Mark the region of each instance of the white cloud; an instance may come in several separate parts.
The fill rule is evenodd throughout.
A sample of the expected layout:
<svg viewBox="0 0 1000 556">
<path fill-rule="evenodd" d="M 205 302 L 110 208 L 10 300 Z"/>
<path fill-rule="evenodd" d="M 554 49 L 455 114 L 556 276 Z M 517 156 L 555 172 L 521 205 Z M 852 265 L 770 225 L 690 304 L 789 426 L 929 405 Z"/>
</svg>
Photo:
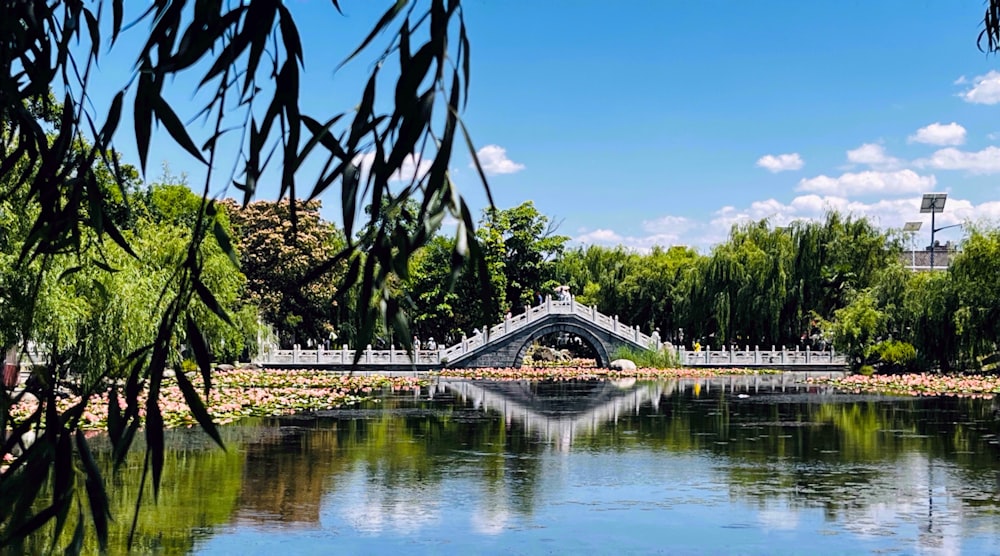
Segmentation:
<svg viewBox="0 0 1000 556">
<path fill-rule="evenodd" d="M 942 124 L 938 122 L 918 129 L 916 133 L 908 137 L 908 142 L 915 142 L 942 146 L 951 145 L 960 145 L 964 143 L 966 138 L 966 129 L 962 126 L 954 122 L 947 124 Z"/>
<path fill-rule="evenodd" d="M 854 173 L 849 172 L 835 178 L 824 175 L 801 180 L 795 190 L 845 197 L 852 195 L 878 195 L 915 193 L 932 189 L 936 183 L 936 179 L 933 175 L 927 176 L 922 176 L 911 170 L 907 169 L 889 172 L 875 171 L 867 171 Z"/>
<path fill-rule="evenodd" d="M 599 229 L 584 233 L 575 237 L 574 241 L 586 244 L 595 244 L 616 245 L 621 243 L 624 238 L 612 230 L 606 229 Z"/>
<path fill-rule="evenodd" d="M 847 151 L 847 157 L 849 162 L 853 164 L 864 164 L 878 170 L 891 170 L 899 168 L 903 162 L 899 159 L 888 155 L 882 145 L 875 143 L 866 143 L 855 149 Z"/>
<path fill-rule="evenodd" d="M 955 85 L 959 85 L 967 83 L 967 79 L 965 75 L 961 75 L 952 83 Z"/>
<path fill-rule="evenodd" d="M 477 157 L 485 173 L 491 175 L 510 174 L 518 172 L 526 167 L 522 164 L 514 162 L 507 157 L 506 149 L 495 144 L 491 144 L 483 147 L 477 151 Z M 469 165 L 474 167 L 474 163 Z"/>
<path fill-rule="evenodd" d="M 756 166 L 767 169 L 773 173 L 792 170 L 799 170 L 804 166 L 804 162 L 798 153 L 789 153 L 785 154 L 773 155 L 767 154 L 756 161 Z"/>
<path fill-rule="evenodd" d="M 655 234 L 676 234 L 690 229 L 695 224 L 690 219 L 678 216 L 667 215 L 653 220 L 643 221 L 642 226 L 643 230 Z"/>
<path fill-rule="evenodd" d="M 1000 72 L 992 70 L 986 74 L 975 77 L 972 81 L 972 86 L 960 95 L 966 102 L 991 105 L 1000 103 Z"/>
<path fill-rule="evenodd" d="M 755 201 L 744 207 L 724 206 L 712 213 L 707 222 L 676 216 L 667 216 L 642 223 L 643 230 L 649 234 L 628 235 L 610 229 L 584 230 L 573 239 L 576 243 L 615 246 L 619 245 L 641 252 L 647 252 L 654 246 L 687 245 L 706 253 L 712 246 L 726 241 L 733 224 L 768 219 L 771 226 L 786 226 L 795 221 L 823 221 L 827 212 L 834 210 L 857 218 L 867 217 L 878 227 L 901 229 L 906 221 L 926 220 L 925 224 L 915 239 L 917 246 L 929 243 L 930 214 L 919 213 L 921 195 L 879 200 L 868 203 L 833 195 L 804 194 L 785 203 L 773 198 Z M 968 200 L 950 197 L 945 212 L 936 215 L 936 225 L 940 227 L 972 221 L 1000 222 L 1000 201 L 991 201 L 976 205 Z M 956 241 L 964 234 L 959 227 L 943 234 L 940 241 Z"/>
<path fill-rule="evenodd" d="M 1000 147 L 990 146 L 979 151 L 973 152 L 950 148 L 941 149 L 935 152 L 930 157 L 914 161 L 918 167 L 926 167 L 947 170 L 967 170 L 976 174 L 991 174 L 1000 172 Z"/>
<path fill-rule="evenodd" d="M 574 242 L 585 244 L 597 244 L 611 247 L 622 246 L 640 252 L 649 252 L 652 248 L 657 246 L 665 248 L 682 243 L 681 236 L 699 225 L 695 222 L 685 217 L 665 216 L 655 220 L 642 222 L 642 229 L 649 234 L 634 236 L 621 234 L 609 229 L 599 229 L 591 231 L 581 230 L 580 234 L 573 238 Z"/>
<path fill-rule="evenodd" d="M 401 167 L 390 177 L 390 181 L 411 181 L 415 178 L 419 180 L 428 172 L 431 166 L 431 161 L 424 160 L 417 154 L 411 154 L 405 158 Z M 367 152 L 356 157 L 353 161 L 360 169 L 362 174 L 362 178 L 366 179 L 372 167 L 376 154 L 375 152 Z"/>
</svg>

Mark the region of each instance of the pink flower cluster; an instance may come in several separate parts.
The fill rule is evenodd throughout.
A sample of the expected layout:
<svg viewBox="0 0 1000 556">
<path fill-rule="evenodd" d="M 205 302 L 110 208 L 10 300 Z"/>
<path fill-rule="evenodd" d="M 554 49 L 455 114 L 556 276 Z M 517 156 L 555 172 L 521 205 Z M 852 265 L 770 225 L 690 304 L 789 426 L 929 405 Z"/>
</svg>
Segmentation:
<svg viewBox="0 0 1000 556">
<path fill-rule="evenodd" d="M 857 374 L 837 379 L 813 379 L 812 382 L 828 384 L 838 388 L 858 393 L 878 393 L 913 396 L 937 396 L 942 395 L 990 398 L 1000 392 L 1000 376 L 957 374 L 942 374 L 912 373 L 899 375 L 879 375 L 865 376 Z"/>
<path fill-rule="evenodd" d="M 212 389 L 202 401 L 216 424 L 228 424 L 250 416 L 272 416 L 314 410 L 334 408 L 368 399 L 374 393 L 384 390 L 418 390 L 428 382 L 414 377 L 399 377 L 347 375 L 317 370 L 279 370 L 239 369 L 231 371 L 218 371 L 212 375 Z M 193 426 L 196 422 L 180 388 L 173 380 L 167 379 L 161 389 L 159 407 L 166 427 Z M 81 417 L 80 427 L 85 430 L 98 430 L 106 427 L 108 416 L 108 393 L 91 396 Z M 15 405 L 11 413 L 15 421 L 22 421 L 38 408 L 38 402 L 32 399 Z M 79 403 L 80 397 L 70 397 L 59 401 L 56 408 L 62 412 Z M 190 380 L 203 397 L 203 383 L 200 377 L 192 375 Z M 146 392 L 140 394 L 140 416 L 145 416 Z M 127 402 L 119 396 L 119 405 L 123 410 Z"/>
</svg>

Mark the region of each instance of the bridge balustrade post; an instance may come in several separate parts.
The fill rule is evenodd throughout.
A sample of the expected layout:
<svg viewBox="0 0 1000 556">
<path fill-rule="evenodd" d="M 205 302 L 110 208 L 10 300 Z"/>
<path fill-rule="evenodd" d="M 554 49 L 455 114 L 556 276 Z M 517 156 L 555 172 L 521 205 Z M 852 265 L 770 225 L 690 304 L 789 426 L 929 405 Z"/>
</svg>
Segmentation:
<svg viewBox="0 0 1000 556">
<path fill-rule="evenodd" d="M 524 311 L 525 317 L 525 323 L 530 322 L 531 310 L 530 312 L 531 307 L 529 305 L 525 305 L 524 307 L 525 313 Z"/>
<path fill-rule="evenodd" d="M 760 358 L 759 346 L 755 345 L 754 356 L 754 361 L 755 365 L 759 365 L 761 363 Z"/>
<path fill-rule="evenodd" d="M 596 306 L 592 304 L 591 309 L 591 317 L 593 322 L 597 322 L 597 317 L 598 313 L 596 310 Z"/>
<path fill-rule="evenodd" d="M 734 344 L 730 344 L 729 349 L 729 362 L 731 365 L 735 363 L 735 346 Z"/>
<path fill-rule="evenodd" d="M 390 344 L 389 349 L 389 360 L 390 364 L 394 363 L 394 354 L 395 348 L 394 344 Z"/>
<path fill-rule="evenodd" d="M 342 344 L 341 357 L 341 363 L 347 363 L 349 359 L 348 358 L 348 345 L 346 344 Z"/>
<path fill-rule="evenodd" d="M 323 350 L 322 344 L 317 346 L 316 355 L 316 363 L 319 364 L 321 363 L 321 359 Z"/>
<path fill-rule="evenodd" d="M 619 322 L 618 317 L 616 314 L 613 318 L 613 326 L 612 331 L 616 334 L 618 334 Z"/>
<path fill-rule="evenodd" d="M 633 327 L 633 338 L 636 343 L 639 343 L 639 334 L 640 334 L 638 326 L 637 325 Z"/>
<path fill-rule="evenodd" d="M 370 364 L 371 362 L 372 351 L 372 347 L 370 343 L 366 346 L 365 355 L 365 362 Z"/>
<path fill-rule="evenodd" d="M 511 319 L 511 317 L 509 313 L 505 316 L 504 323 L 504 334 L 505 334 L 509 333 L 510 329 Z"/>
<path fill-rule="evenodd" d="M 293 356 L 292 360 L 294 364 L 299 362 L 300 348 L 299 344 L 294 344 L 293 347 Z"/>
<path fill-rule="evenodd" d="M 807 345 L 805 349 L 805 363 L 808 364 L 810 363 L 810 347 Z"/>
<path fill-rule="evenodd" d="M 462 334 L 461 345 L 461 354 L 463 354 L 467 353 L 468 349 L 468 339 L 464 333 Z"/>
<path fill-rule="evenodd" d="M 786 349 L 784 345 L 782 347 L 780 358 L 781 364 L 784 365 L 786 361 Z"/>
<path fill-rule="evenodd" d="M 834 364 L 835 360 L 835 348 L 834 348 L 831 343 L 830 350 L 830 361 L 831 365 Z"/>
<path fill-rule="evenodd" d="M 545 314 L 548 314 L 552 312 L 552 299 L 551 295 L 547 295 L 545 301 Z"/>
</svg>

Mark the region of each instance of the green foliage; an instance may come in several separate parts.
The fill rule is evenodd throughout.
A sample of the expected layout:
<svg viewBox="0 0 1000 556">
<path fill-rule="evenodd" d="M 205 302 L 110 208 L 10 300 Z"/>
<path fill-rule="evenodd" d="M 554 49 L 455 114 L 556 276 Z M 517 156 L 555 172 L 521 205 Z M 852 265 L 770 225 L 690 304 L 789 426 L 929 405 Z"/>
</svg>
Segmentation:
<svg viewBox="0 0 1000 556">
<path fill-rule="evenodd" d="M 677 353 L 666 350 L 659 350 L 641 349 L 630 346 L 618 346 L 611 356 L 612 360 L 617 359 L 627 359 L 632 361 L 640 368 L 669 369 L 680 368 L 680 362 Z"/>
<path fill-rule="evenodd" d="M 155 0 L 126 26 L 124 0 L 98 2 L 2 2 L 0 37 L 0 195 L 26 224 L 5 241 L 9 269 L 22 275 L 3 279 L 10 310 L 3 332 L 5 341 L 42 341 L 51 348 L 52 358 L 38 374 L 37 397 L 55 407 L 55 379 L 72 372 L 85 377 L 83 388 L 100 386 L 107 377 L 124 376 L 124 412 L 112 401 L 109 434 L 118 462 L 123 461 L 141 424 L 147 441 L 142 477 L 150 476 L 154 496 L 158 493 L 165 464 L 162 418 L 157 402 L 165 368 L 180 364 L 182 348 L 193 350 L 204 378 L 209 378 L 212 346 L 234 351 L 253 311 L 233 301 L 242 276 L 229 266 L 238 257 L 217 205 L 210 197 L 219 168 L 231 166 L 222 157 L 232 153 L 236 179 L 221 178 L 251 200 L 262 176 L 279 174 L 280 196 L 296 200 L 302 189 L 296 171 L 311 157 L 324 168 L 307 187 L 309 198 L 318 198 L 332 186 L 339 187 L 346 246 L 317 267 L 325 271 L 347 262 L 340 290 L 358 284 L 358 342 L 371 337 L 377 321 L 403 322 L 393 287 L 402 269 L 448 215 L 458 221 L 451 269 L 479 257 L 470 211 L 447 175 L 455 145 L 468 150 L 478 168 L 475 149 L 459 119 L 469 86 L 469 42 L 459 1 L 394 2 L 356 48 L 345 51 L 344 65 L 359 56 L 398 56 L 395 73 L 373 63 L 358 98 L 339 114 L 304 115 L 299 108 L 301 70 L 306 58 L 291 7 L 283 2 L 203 2 Z M 14 509 L 0 514 L 0 544 L 24 537 L 53 520 L 57 539 L 72 508 L 81 508 L 76 481 L 64 480 L 85 451 L 72 448 L 84 403 L 66 412 L 37 412 L 24 425 L 47 431 L 9 472 L 19 480 L 0 483 L 0 506 Z M 123 121 L 132 123 L 127 140 L 136 142 L 141 174 L 145 174 L 154 128 L 208 169 L 195 210 L 179 188 L 154 189 L 147 214 L 159 225 L 147 230 L 128 207 L 136 177 L 111 148 Z M 393 194 L 396 201 L 417 200 L 419 227 L 395 227 L 376 209 L 368 220 L 378 232 L 354 239 L 355 218 L 366 205 L 382 208 L 381 198 Z M 89 86 L 106 52 L 131 47 L 132 71 L 111 99 L 97 99 Z M 96 466 L 84 465 L 91 516 L 103 546 L 107 539 L 103 483 Z M 417 158 L 430 169 L 402 188 L 390 184 L 407 162 Z M 37 513 L 36 498 L 49 477 L 56 483 L 52 506 Z M 171 95 L 205 102 L 179 114 Z M 118 332 L 115 326 L 126 325 L 118 346 L 96 340 Z M 2 397 L 0 428 L 6 428 L 11 399 Z M 191 409 L 204 406 L 190 387 L 184 392 Z M 235 151 L 218 139 L 243 133 Z M 144 407 L 137 395 L 141 383 L 150 390 Z M 119 294 L 133 296 L 123 309 L 114 306 Z M 199 421 L 216 440 L 219 434 L 210 420 Z M 389 103 L 375 96 L 385 88 L 393 91 Z M 294 230 L 299 221 L 294 210 L 288 217 Z M 126 284 L 125 276 L 137 278 L 138 286 Z M 185 202 L 176 207 L 168 199 L 174 196 Z M 185 122 L 207 122 L 203 129 Z M 52 89 L 64 95 L 55 102 Z"/>
<path fill-rule="evenodd" d="M 499 322 L 508 310 L 517 313 L 524 307 L 537 304 L 536 294 L 553 283 L 554 269 L 551 260 L 560 254 L 568 238 L 554 233 L 547 217 L 539 213 L 531 201 L 510 209 L 492 209 L 485 212 L 477 233 L 477 245 L 481 251 L 484 265 L 467 268 L 455 279 L 450 261 L 456 248 L 455 240 L 437 236 L 424 248 L 409 269 L 410 275 L 402 288 L 409 293 L 414 316 L 414 331 L 422 338 L 435 337 L 440 341 L 449 338 L 457 341 L 463 333 Z M 487 284 L 490 295 L 484 297 L 483 284 Z"/>
<path fill-rule="evenodd" d="M 538 212 L 532 201 L 527 201 L 518 206 L 504 210 L 488 208 L 479 229 L 479 237 L 484 246 L 488 262 L 494 256 L 496 265 L 503 264 L 503 280 L 499 283 L 493 282 L 499 295 L 502 312 L 536 304 L 536 293 L 546 281 L 552 278 L 552 269 L 548 262 L 560 254 L 570 237 L 555 234 L 555 228 L 547 217 Z"/>
<path fill-rule="evenodd" d="M 997 351 L 1000 344 L 1000 284 L 997 279 L 1000 274 L 1000 229 L 986 229 L 976 226 L 968 226 L 970 233 L 962 245 L 962 251 L 955 259 L 949 269 L 957 305 L 954 315 L 954 328 L 959 341 L 959 354 L 962 361 L 971 367 L 976 367 L 979 359 Z"/>
<path fill-rule="evenodd" d="M 658 328 L 662 331 L 672 331 L 681 325 L 682 313 L 685 302 L 682 292 L 682 276 L 693 269 L 699 258 L 696 252 L 686 247 L 674 247 L 667 249 L 655 247 L 646 255 L 621 248 L 588 247 L 569 250 L 556 260 L 554 274 L 559 281 L 568 285 L 577 295 L 577 302 L 595 306 L 602 313 L 616 315 L 624 322 L 637 325 L 650 331 Z"/>
<path fill-rule="evenodd" d="M 916 349 L 912 344 L 895 340 L 886 340 L 876 344 L 873 348 L 874 354 L 878 357 L 879 361 L 880 370 L 884 372 L 903 372 L 912 370 L 916 362 Z"/>
<path fill-rule="evenodd" d="M 248 300 L 258 307 L 263 320 L 274 327 L 284 345 L 306 344 L 308 340 L 324 341 L 334 337 L 340 342 L 355 345 L 356 322 L 344 327 L 338 326 L 340 319 L 349 320 L 342 314 L 356 309 L 357 300 L 349 298 L 340 288 L 346 271 L 346 263 L 329 266 L 325 264 L 347 246 L 343 234 L 320 216 L 321 201 L 296 202 L 294 208 L 298 219 L 294 228 L 291 219 L 291 206 L 286 202 L 256 201 L 242 208 L 230 200 L 225 205 L 230 214 L 240 258 L 240 265 L 247 277 Z"/>
<path fill-rule="evenodd" d="M 863 376 L 872 376 L 875 372 L 875 368 L 871 365 L 865 365 L 858 366 L 857 373 Z"/>
<path fill-rule="evenodd" d="M 918 366 L 936 366 L 943 370 L 950 370 L 958 361 L 960 339 L 956 327 L 956 317 L 959 307 L 951 271 L 946 272 L 914 272 L 905 282 L 903 298 L 897 312 L 898 334 L 914 345 L 918 347 Z"/>
<path fill-rule="evenodd" d="M 874 346 L 877 339 L 886 333 L 886 314 L 879 308 L 875 295 L 871 289 L 866 289 L 856 294 L 846 307 L 836 310 L 832 321 L 824 324 L 824 328 L 831 334 L 834 345 L 838 351 L 847 354 L 855 365 L 867 364 L 874 352 Z"/>
</svg>

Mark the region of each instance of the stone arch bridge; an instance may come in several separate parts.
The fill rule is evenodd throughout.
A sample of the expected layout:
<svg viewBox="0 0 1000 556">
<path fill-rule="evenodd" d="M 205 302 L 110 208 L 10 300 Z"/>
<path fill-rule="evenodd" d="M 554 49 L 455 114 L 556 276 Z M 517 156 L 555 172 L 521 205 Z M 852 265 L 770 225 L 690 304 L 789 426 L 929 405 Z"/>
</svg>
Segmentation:
<svg viewBox="0 0 1000 556">
<path fill-rule="evenodd" d="M 660 349 L 660 342 L 657 337 L 644 334 L 637 328 L 621 324 L 617 318 L 608 316 L 571 298 L 564 300 L 554 300 L 550 297 L 538 306 L 528 308 L 524 313 L 508 318 L 493 327 L 480 330 L 456 344 L 433 350 L 418 350 L 412 354 L 397 349 L 383 350 L 366 349 L 361 351 L 357 364 L 362 368 L 378 370 L 415 368 L 419 370 L 441 368 L 520 367 L 529 348 L 537 339 L 552 333 L 565 332 L 579 337 L 596 351 L 599 366 L 607 367 L 616 348 L 621 345 L 645 349 Z M 352 365 L 358 352 L 345 346 L 338 350 L 303 350 L 298 347 L 291 350 L 265 350 L 255 363 L 271 367 L 343 367 Z"/>
</svg>

